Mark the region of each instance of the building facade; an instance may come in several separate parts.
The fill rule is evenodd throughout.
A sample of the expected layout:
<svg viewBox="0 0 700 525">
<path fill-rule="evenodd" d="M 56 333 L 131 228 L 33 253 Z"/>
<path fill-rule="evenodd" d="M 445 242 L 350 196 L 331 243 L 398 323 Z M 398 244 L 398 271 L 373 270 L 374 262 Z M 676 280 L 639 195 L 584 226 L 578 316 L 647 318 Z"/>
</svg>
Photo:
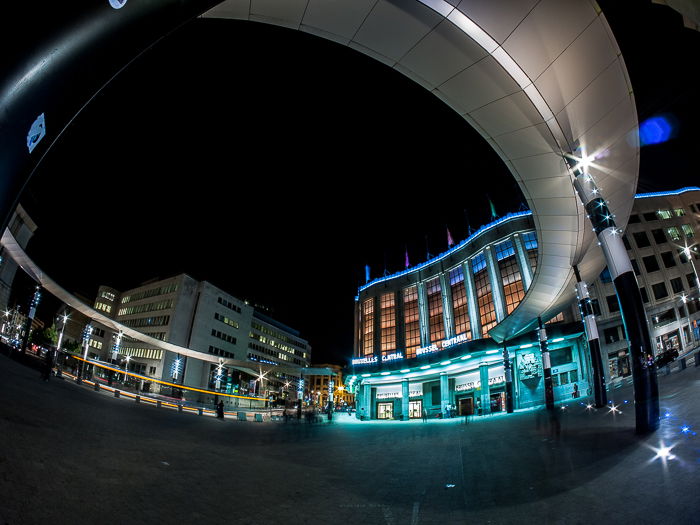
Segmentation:
<svg viewBox="0 0 700 525">
<path fill-rule="evenodd" d="M 184 273 L 167 279 L 150 281 L 138 287 L 123 292 L 104 286 L 99 288 L 93 307 L 117 322 L 160 340 L 223 359 L 235 360 L 251 364 L 244 366 L 225 366 L 186 357 L 127 338 L 95 322 L 89 344 L 90 355 L 96 358 L 128 365 L 128 369 L 159 380 L 230 394 L 245 395 L 268 395 L 273 398 L 284 397 L 291 382 L 297 383 L 301 373 L 288 372 L 290 368 L 300 370 L 309 364 L 311 355 L 310 344 L 297 331 L 278 322 L 259 311 L 254 307 L 205 281 L 200 282 Z M 257 363 L 284 364 L 286 373 L 269 372 L 261 379 L 257 373 Z M 145 390 L 157 390 L 167 393 L 172 391 L 144 381 L 140 387 Z"/>
<path fill-rule="evenodd" d="M 673 191 L 639 194 L 635 198 L 633 209 L 623 239 L 635 272 L 646 311 L 650 334 L 653 339 L 656 355 L 671 349 L 683 354 L 698 346 L 700 339 L 700 300 L 698 290 L 698 268 L 700 264 L 700 188 L 692 187 Z M 628 344 L 615 290 L 606 267 L 595 282 L 588 285 L 598 326 L 603 362 L 607 362 L 606 377 L 608 381 L 631 375 Z"/>
<path fill-rule="evenodd" d="M 539 344 L 534 331 L 500 345 L 488 337 L 488 331 L 515 309 L 529 288 L 537 265 L 537 240 L 530 212 L 509 215 L 482 228 L 451 250 L 427 262 L 394 275 L 374 280 L 361 288 L 356 299 L 355 344 L 352 375 L 348 383 L 356 395 L 357 417 L 373 419 L 403 419 L 438 416 L 485 414 L 506 410 L 506 362 L 513 374 L 515 408 L 533 407 L 544 403 L 544 381 Z M 589 367 L 581 324 L 573 322 L 571 311 L 550 321 L 548 328 L 554 390 L 557 400 L 567 399 L 589 390 Z"/>
<path fill-rule="evenodd" d="M 314 373 L 304 372 L 304 384 L 304 398 L 310 404 L 326 408 L 329 404 L 331 393 L 333 403 L 336 408 L 354 407 L 354 396 L 348 389 L 344 382 L 343 367 L 339 365 L 331 364 L 321 364 L 313 366 L 311 370 Z"/>
</svg>

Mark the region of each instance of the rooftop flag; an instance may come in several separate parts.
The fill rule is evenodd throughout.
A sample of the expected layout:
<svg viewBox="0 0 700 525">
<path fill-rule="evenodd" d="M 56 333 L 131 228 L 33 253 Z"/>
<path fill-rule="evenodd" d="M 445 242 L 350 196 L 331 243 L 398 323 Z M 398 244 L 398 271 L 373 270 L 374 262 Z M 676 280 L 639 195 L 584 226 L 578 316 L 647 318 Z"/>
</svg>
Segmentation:
<svg viewBox="0 0 700 525">
<path fill-rule="evenodd" d="M 447 240 L 448 248 L 452 247 L 455 243 L 448 228 L 446 226 L 447 234 Z"/>
</svg>

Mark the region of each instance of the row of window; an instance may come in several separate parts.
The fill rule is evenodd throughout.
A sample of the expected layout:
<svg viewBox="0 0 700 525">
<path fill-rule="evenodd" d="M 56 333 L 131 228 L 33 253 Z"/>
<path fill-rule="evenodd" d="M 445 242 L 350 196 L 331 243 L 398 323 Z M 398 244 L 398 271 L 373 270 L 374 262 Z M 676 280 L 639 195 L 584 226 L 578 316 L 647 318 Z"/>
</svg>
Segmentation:
<svg viewBox="0 0 700 525">
<path fill-rule="evenodd" d="M 306 359 L 307 356 L 305 352 L 302 352 L 287 345 L 279 342 L 272 339 L 268 339 L 266 336 L 250 332 L 249 335 L 250 338 L 261 342 L 283 351 L 302 357 Z"/>
<path fill-rule="evenodd" d="M 686 215 L 684 208 L 676 208 L 674 209 L 668 209 L 658 210 L 654 212 L 646 212 L 641 214 L 646 222 L 650 222 L 660 220 L 666 220 L 675 217 L 681 217 Z M 639 214 L 631 214 L 629 220 L 630 224 L 641 222 Z M 691 210 L 695 211 L 693 206 L 691 203 Z"/>
<path fill-rule="evenodd" d="M 101 350 L 103 347 L 103 343 L 94 339 L 90 339 L 89 342 L 89 346 L 90 346 L 99 350 Z"/>
<path fill-rule="evenodd" d="M 665 282 L 665 280 L 651 285 L 652 292 L 656 300 L 661 300 L 669 296 L 669 292 Z M 681 277 L 676 277 L 669 280 L 673 294 L 679 294 L 685 291 Z M 617 295 L 608 295 L 606 299 L 609 312 L 614 313 L 620 311 Z M 694 273 L 690 273 L 685 276 L 688 282 L 688 288 L 692 288 L 696 286 Z M 646 287 L 640 287 L 640 293 L 645 304 L 650 302 Z M 594 299 L 591 301 L 595 315 L 601 314 L 597 301 Z"/>
<path fill-rule="evenodd" d="M 230 335 L 212 328 L 211 333 L 211 335 L 218 338 L 223 340 L 232 344 L 236 344 L 236 338 Z"/>
<path fill-rule="evenodd" d="M 217 347 L 210 345 L 208 351 L 209 354 L 217 355 L 222 357 L 234 359 L 234 354 L 226 351 Z"/>
<path fill-rule="evenodd" d="M 115 298 L 116 297 L 114 293 L 106 291 L 102 291 L 100 295 L 100 297 L 105 299 L 111 302 L 114 302 Z"/>
<path fill-rule="evenodd" d="M 152 297 L 160 295 L 163 295 L 175 292 L 178 290 L 178 283 L 172 283 L 170 284 L 136 293 L 131 295 L 122 297 L 121 302 L 123 304 L 130 302 Z"/>
<path fill-rule="evenodd" d="M 154 348 L 134 347 L 123 347 L 119 350 L 121 354 L 128 355 L 133 357 L 157 360 L 161 360 L 163 356 L 163 350 Z"/>
<path fill-rule="evenodd" d="M 427 303 L 427 335 L 430 342 L 439 343 L 446 338 L 445 311 L 446 306 L 451 306 L 454 336 L 464 335 L 468 340 L 473 338 L 469 312 L 464 269 L 470 268 L 473 276 L 475 298 L 483 334 L 497 324 L 496 308 L 485 253 L 481 252 L 466 263 L 452 269 L 444 276 L 437 276 L 425 282 L 425 291 Z M 397 293 L 391 292 L 380 295 L 378 301 L 379 312 L 375 312 L 375 298 L 364 299 L 360 307 L 360 355 L 365 356 L 373 355 L 375 350 L 375 334 L 377 320 L 379 331 L 379 350 L 384 357 L 398 350 L 398 337 L 397 322 L 403 314 L 403 337 L 406 358 L 416 357 L 416 353 L 421 343 L 418 285 L 412 285 Z M 517 306 L 525 294 L 520 267 L 516 257 L 515 245 L 510 239 L 494 245 L 494 255 L 496 266 L 502 285 L 505 313 L 510 314 Z M 529 264 L 536 265 L 537 245 L 535 232 L 528 232 L 522 236 L 524 246 L 527 250 Z"/>
<path fill-rule="evenodd" d="M 300 341 L 293 338 L 281 332 L 272 329 L 254 321 L 251 324 L 252 328 L 262 333 L 293 345 L 306 350 L 306 345 Z"/>
<path fill-rule="evenodd" d="M 218 313 L 214 314 L 215 319 L 220 321 L 227 325 L 237 329 L 239 328 L 239 323 L 236 321 L 229 318 Z"/>
<path fill-rule="evenodd" d="M 95 303 L 94 308 L 97 310 L 99 310 L 109 314 L 110 313 L 111 313 L 112 306 L 98 301 L 98 302 Z"/>
<path fill-rule="evenodd" d="M 240 314 L 241 312 L 241 308 L 233 303 L 221 297 L 218 297 L 218 303 Z"/>
<path fill-rule="evenodd" d="M 173 307 L 174 301 L 172 298 L 167 300 L 159 301 L 160 302 L 149 303 L 128 307 L 120 308 L 118 315 L 120 316 L 144 313 L 145 312 L 156 311 L 160 310 L 169 309 Z"/>
<path fill-rule="evenodd" d="M 650 230 L 655 243 L 658 245 L 667 243 L 669 239 L 674 243 L 682 240 L 681 232 L 687 238 L 693 238 L 695 234 L 693 227 L 689 224 L 682 224 L 680 230 L 675 226 L 664 229 L 666 230 L 658 229 Z M 637 232 L 633 232 L 632 235 L 638 248 L 645 248 L 651 246 L 651 242 L 646 231 L 641 231 Z M 632 249 L 626 235 L 622 237 L 627 250 Z M 668 240 L 666 236 L 668 234 Z"/>
<path fill-rule="evenodd" d="M 261 345 L 255 343 L 249 342 L 248 346 L 249 348 L 282 360 L 289 361 L 293 361 L 296 363 L 301 364 L 301 361 L 297 360 L 290 356 L 281 352 L 277 352 L 271 349 Z"/>
<path fill-rule="evenodd" d="M 170 318 L 169 314 L 164 316 L 158 316 L 154 317 L 140 318 L 125 320 L 121 321 L 121 324 L 133 328 L 140 328 L 154 326 L 164 326 L 169 324 Z"/>
</svg>

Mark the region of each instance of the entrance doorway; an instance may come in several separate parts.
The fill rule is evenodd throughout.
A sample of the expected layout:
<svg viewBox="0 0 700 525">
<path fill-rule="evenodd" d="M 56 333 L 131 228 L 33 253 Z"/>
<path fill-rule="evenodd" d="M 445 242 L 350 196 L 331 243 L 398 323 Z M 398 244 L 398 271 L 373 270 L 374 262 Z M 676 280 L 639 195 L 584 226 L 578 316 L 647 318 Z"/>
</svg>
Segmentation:
<svg viewBox="0 0 700 525">
<path fill-rule="evenodd" d="M 393 402 L 383 402 L 377 404 L 377 419 L 393 419 Z"/>
<path fill-rule="evenodd" d="M 409 418 L 422 418 L 422 400 L 418 400 L 416 401 L 409 401 Z"/>
<path fill-rule="evenodd" d="M 473 397 L 466 397 L 458 400 L 458 415 L 463 416 L 474 415 Z"/>
<path fill-rule="evenodd" d="M 505 404 L 505 395 L 504 391 L 499 393 L 494 393 L 490 394 L 490 408 L 491 412 L 498 412 L 503 411 Z"/>
</svg>

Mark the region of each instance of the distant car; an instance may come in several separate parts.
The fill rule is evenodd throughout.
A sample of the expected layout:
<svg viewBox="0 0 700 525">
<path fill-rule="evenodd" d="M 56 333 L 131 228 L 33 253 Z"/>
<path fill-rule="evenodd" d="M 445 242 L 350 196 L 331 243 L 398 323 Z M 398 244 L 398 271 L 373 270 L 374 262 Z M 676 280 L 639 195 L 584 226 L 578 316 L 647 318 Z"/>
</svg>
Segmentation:
<svg viewBox="0 0 700 525">
<path fill-rule="evenodd" d="M 670 363 L 679 356 L 678 350 L 674 349 L 669 349 L 656 356 L 655 363 L 658 368 L 665 366 Z"/>
</svg>

